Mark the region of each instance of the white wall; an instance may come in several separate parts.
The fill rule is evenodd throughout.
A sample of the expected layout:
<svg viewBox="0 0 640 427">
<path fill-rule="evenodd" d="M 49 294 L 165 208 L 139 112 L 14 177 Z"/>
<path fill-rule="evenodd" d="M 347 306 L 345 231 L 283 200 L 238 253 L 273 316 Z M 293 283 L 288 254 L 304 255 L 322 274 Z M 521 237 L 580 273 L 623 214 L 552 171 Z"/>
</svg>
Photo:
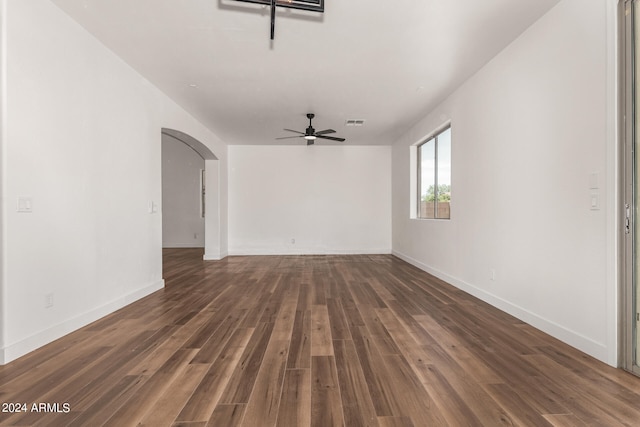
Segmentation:
<svg viewBox="0 0 640 427">
<path fill-rule="evenodd" d="M 4 224 L 3 247 L 3 303 L 1 316 L 4 329 L 0 358 L 7 362 L 161 287 L 161 213 L 148 211 L 152 203 L 161 206 L 161 129 L 165 127 L 185 132 L 207 145 L 220 160 L 220 219 L 226 222 L 226 146 L 214 135 L 107 49 L 47 0 L 7 0 L 7 27 L 6 90 L 2 94 L 6 120 L 3 124 L 2 204 Z M 18 197 L 32 198 L 32 213 L 16 213 Z M 219 240 L 223 253 L 227 245 L 226 226 L 223 222 Z M 46 295 L 53 295 L 53 307 L 45 308 Z"/>
<path fill-rule="evenodd" d="M 590 354 L 613 365 L 617 363 L 616 321 L 615 216 L 616 163 L 615 158 L 615 64 L 615 1 L 595 0 L 591 1 L 565 0 L 553 9 L 402 137 L 393 147 L 393 252 L 399 256 Z M 451 221 L 417 220 L 409 218 L 410 178 L 409 147 L 447 120 L 452 124 L 453 163 Z M 591 193 L 599 197 L 599 210 L 590 210 Z M 490 279 L 490 270 L 495 270 L 495 280 Z M 592 183 L 592 174 L 597 174 L 597 183 Z"/>
<path fill-rule="evenodd" d="M 5 312 L 6 302 L 4 281 L 5 276 L 4 269 L 4 234 L 5 222 L 4 215 L 5 209 L 1 207 L 4 199 L 4 142 L 6 139 L 6 98 L 4 95 L 7 89 L 6 78 L 6 0 L 0 0 L 0 349 L 4 347 L 6 324 L 2 314 Z M 3 363 L 3 352 L 0 350 L 0 363 Z"/>
<path fill-rule="evenodd" d="M 390 253 L 391 247 L 391 147 L 343 146 L 323 146 L 319 144 L 311 146 L 229 146 L 229 254 L 316 254 L 339 253 Z"/>
<path fill-rule="evenodd" d="M 163 134 L 162 139 L 162 243 L 164 248 L 197 247 L 204 247 L 205 220 L 202 215 L 201 182 L 202 171 L 205 167 L 205 161 L 195 150 L 176 138 Z M 217 189 L 212 189 L 212 193 L 214 196 Z"/>
</svg>

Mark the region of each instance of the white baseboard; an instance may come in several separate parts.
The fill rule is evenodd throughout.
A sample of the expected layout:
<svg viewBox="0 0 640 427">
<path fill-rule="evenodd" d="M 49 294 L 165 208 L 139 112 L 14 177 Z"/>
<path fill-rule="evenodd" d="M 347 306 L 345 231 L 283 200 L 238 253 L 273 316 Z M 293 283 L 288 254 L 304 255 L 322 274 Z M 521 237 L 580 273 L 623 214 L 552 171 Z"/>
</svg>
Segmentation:
<svg viewBox="0 0 640 427">
<path fill-rule="evenodd" d="M 203 260 L 208 261 L 214 261 L 221 260 L 225 258 L 229 255 L 228 252 L 224 251 L 224 252 L 209 253 L 205 252 L 203 256 Z"/>
<path fill-rule="evenodd" d="M 54 341 L 95 321 L 150 294 L 164 288 L 164 280 L 160 280 L 152 284 L 132 292 L 103 305 L 90 310 L 82 314 L 61 322 L 31 336 L 6 346 L 0 350 L 0 364 L 6 364 L 28 353 Z"/>
<path fill-rule="evenodd" d="M 508 301 L 481 289 L 471 284 L 433 268 L 415 259 L 400 252 L 394 250 L 392 254 L 405 261 L 436 277 L 511 315 L 552 336 L 582 351 L 603 362 L 615 367 L 609 363 L 608 353 L 606 345 L 602 344 L 553 322 Z"/>
<path fill-rule="evenodd" d="M 298 248 L 294 249 L 288 248 L 231 248 L 227 254 L 231 256 L 249 256 L 272 255 L 367 255 L 390 254 L 392 253 L 390 248 L 344 249 L 309 248 Z"/>
<path fill-rule="evenodd" d="M 192 242 L 190 243 L 163 243 L 162 247 L 165 248 L 204 248 L 204 243 Z"/>
<path fill-rule="evenodd" d="M 203 256 L 203 260 L 207 261 L 214 260 L 221 260 L 225 258 L 229 255 L 227 251 L 219 251 L 221 250 L 217 248 L 214 250 L 207 250 L 205 247 L 205 252 Z"/>
</svg>

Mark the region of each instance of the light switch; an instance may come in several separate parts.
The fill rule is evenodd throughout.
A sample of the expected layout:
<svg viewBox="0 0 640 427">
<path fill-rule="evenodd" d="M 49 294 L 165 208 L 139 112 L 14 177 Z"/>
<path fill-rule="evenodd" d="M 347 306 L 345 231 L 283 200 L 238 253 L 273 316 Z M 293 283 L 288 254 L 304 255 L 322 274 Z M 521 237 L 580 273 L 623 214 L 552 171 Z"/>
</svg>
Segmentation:
<svg viewBox="0 0 640 427">
<path fill-rule="evenodd" d="M 599 210 L 599 195 L 597 194 L 591 194 L 591 198 L 590 207 L 591 210 Z"/>
<path fill-rule="evenodd" d="M 590 189 L 598 189 L 599 187 L 599 176 L 598 172 L 594 172 L 590 174 L 589 179 L 589 183 Z"/>
<path fill-rule="evenodd" d="M 23 196 L 19 196 L 17 202 L 17 212 L 24 213 L 31 213 L 33 208 L 32 205 L 32 198 L 30 197 Z"/>
</svg>

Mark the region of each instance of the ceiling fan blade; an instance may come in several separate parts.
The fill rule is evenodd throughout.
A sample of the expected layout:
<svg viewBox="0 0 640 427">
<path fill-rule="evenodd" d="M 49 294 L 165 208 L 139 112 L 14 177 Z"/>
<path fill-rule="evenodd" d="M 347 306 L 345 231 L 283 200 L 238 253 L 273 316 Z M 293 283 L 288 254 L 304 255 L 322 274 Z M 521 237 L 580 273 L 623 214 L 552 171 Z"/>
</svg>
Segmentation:
<svg viewBox="0 0 640 427">
<path fill-rule="evenodd" d="M 290 129 L 285 129 L 283 130 L 288 131 L 304 135 L 306 134 L 303 132 L 298 131 Z"/>
<path fill-rule="evenodd" d="M 321 135 L 331 133 L 335 133 L 336 131 L 332 129 L 328 129 L 324 130 L 315 132 L 315 135 Z"/>
<path fill-rule="evenodd" d="M 320 139 L 324 139 L 343 142 L 346 140 L 344 138 L 332 137 L 320 135 L 316 134 L 316 137 Z"/>
<path fill-rule="evenodd" d="M 285 139 L 298 138 L 304 137 L 304 135 L 299 135 L 301 136 L 296 136 L 284 137 L 274 138 L 277 140 Z"/>
</svg>

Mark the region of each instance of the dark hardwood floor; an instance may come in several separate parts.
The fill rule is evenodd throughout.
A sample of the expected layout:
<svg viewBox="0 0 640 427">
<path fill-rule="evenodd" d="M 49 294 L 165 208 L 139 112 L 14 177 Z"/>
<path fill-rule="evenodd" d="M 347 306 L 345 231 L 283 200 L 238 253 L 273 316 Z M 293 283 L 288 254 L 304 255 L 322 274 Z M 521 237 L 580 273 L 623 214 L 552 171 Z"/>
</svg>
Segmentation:
<svg viewBox="0 0 640 427">
<path fill-rule="evenodd" d="M 164 250 L 166 288 L 14 362 L 0 368 L 0 402 L 28 404 L 26 413 L 0 413 L 1 425 L 100 426 L 331 426 L 600 426 L 640 426 L 640 378 L 609 367 L 392 256 L 300 256 L 230 257 L 221 261 L 202 261 L 202 250 Z M 33 412 L 32 403 L 49 403 L 48 412 Z"/>
</svg>

